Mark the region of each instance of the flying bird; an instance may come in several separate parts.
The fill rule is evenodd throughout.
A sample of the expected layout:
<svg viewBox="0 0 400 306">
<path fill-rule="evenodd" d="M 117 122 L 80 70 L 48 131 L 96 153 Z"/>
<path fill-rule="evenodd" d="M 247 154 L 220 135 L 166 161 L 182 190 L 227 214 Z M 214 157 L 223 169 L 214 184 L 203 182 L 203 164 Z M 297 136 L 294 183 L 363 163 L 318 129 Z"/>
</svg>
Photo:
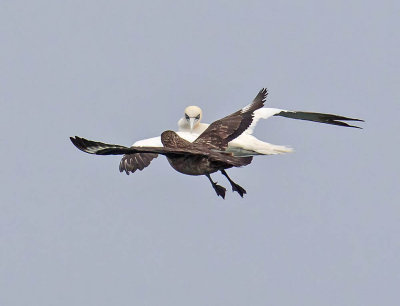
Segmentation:
<svg viewBox="0 0 400 306">
<path fill-rule="evenodd" d="M 356 127 L 341 121 L 364 121 L 362 120 L 327 114 L 299 112 L 292 112 L 268 108 L 263 108 L 267 95 L 267 90 L 262 88 L 252 103 L 230 115 L 214 122 L 209 125 L 200 122 L 202 115 L 201 109 L 192 105 L 185 109 L 185 117 L 179 121 L 179 132 L 165 131 L 160 136 L 136 142 L 133 146 L 129 147 L 93 141 L 76 136 L 69 138 L 77 148 L 89 154 L 104 155 L 124 155 L 120 164 L 120 172 L 124 171 L 128 174 L 137 170 L 142 170 L 150 164 L 152 159 L 156 158 L 159 154 L 165 156 L 172 167 L 178 172 L 189 175 L 205 175 L 210 181 L 217 195 L 225 198 L 226 189 L 212 180 L 210 174 L 220 171 L 228 180 L 234 192 L 237 192 L 242 198 L 247 191 L 231 179 L 227 174 L 226 169 L 245 166 L 251 163 L 254 155 L 263 155 L 284 153 L 291 150 L 281 146 L 276 146 L 260 141 L 251 135 L 257 122 L 261 118 L 267 118 L 273 115 L 350 127 Z M 263 153 L 260 147 L 256 149 L 251 146 L 258 142 L 265 144 L 263 149 L 268 145 L 268 151 Z"/>
</svg>

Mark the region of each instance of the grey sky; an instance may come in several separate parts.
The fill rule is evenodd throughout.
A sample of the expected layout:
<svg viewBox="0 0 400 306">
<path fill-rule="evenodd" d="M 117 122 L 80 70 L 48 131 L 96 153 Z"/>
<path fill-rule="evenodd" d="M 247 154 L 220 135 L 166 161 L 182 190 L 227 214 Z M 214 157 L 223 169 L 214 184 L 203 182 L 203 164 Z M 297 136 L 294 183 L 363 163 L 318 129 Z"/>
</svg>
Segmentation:
<svg viewBox="0 0 400 306">
<path fill-rule="evenodd" d="M 1 0 L 0 5 L 0 153 L 2 164 L 0 171 L 0 306 L 39 305 L 307 305 L 398 305 L 400 278 L 399 110 L 399 19 L 400 5 L 397 1 L 201 1 L 15 1 Z M 248 167 L 229 171 L 231 177 L 249 191 L 244 200 L 229 191 L 225 201 L 218 198 L 205 177 L 184 176 L 174 171 L 161 156 L 145 171 L 128 176 L 118 172 L 119 157 L 98 157 L 79 152 L 67 139 L 75 135 L 106 142 L 128 145 L 140 139 L 156 136 L 166 129 L 174 129 L 186 105 L 200 105 L 203 109 L 205 122 L 211 122 L 248 104 L 262 86 L 269 89 L 268 106 L 288 109 L 325 112 L 366 119 L 363 131 L 280 118 L 259 122 L 255 136 L 272 143 L 294 146 L 295 153 L 283 156 L 259 157 Z M 214 179 L 228 188 L 228 182 L 219 174 Z"/>
</svg>

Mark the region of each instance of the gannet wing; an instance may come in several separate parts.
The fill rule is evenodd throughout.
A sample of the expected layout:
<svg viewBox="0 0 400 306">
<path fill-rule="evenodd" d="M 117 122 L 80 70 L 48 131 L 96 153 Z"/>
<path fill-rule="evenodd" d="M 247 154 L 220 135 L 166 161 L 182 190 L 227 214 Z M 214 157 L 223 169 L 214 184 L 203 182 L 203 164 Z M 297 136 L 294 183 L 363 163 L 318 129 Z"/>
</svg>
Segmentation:
<svg viewBox="0 0 400 306">
<path fill-rule="evenodd" d="M 260 119 L 267 119 L 284 110 L 273 108 L 260 108 L 255 111 L 253 116 L 253 120 L 251 124 L 247 130 L 245 132 L 248 134 L 253 134 L 255 127 Z"/>
<path fill-rule="evenodd" d="M 176 131 L 177 135 L 186 140 L 190 142 L 192 142 L 197 139 L 200 135 L 199 133 L 195 132 L 195 131 L 191 133 L 190 131 Z"/>
<path fill-rule="evenodd" d="M 364 120 L 352 118 L 330 114 L 311 112 L 295 111 L 290 111 L 281 109 L 273 108 L 262 108 L 254 111 L 254 118 L 252 123 L 249 127 L 245 132 L 248 134 L 252 134 L 254 131 L 256 125 L 260 119 L 267 119 L 273 116 L 278 116 L 295 119 L 310 121 L 328 124 L 348 127 L 357 128 L 361 127 L 351 125 L 342 121 L 356 121 L 363 122 Z"/>
<path fill-rule="evenodd" d="M 198 144 L 207 144 L 210 148 L 219 149 L 226 149 L 228 142 L 234 139 L 243 133 L 250 126 L 253 121 L 254 111 L 263 107 L 267 96 L 267 89 L 262 88 L 251 104 L 232 114 L 212 123 L 193 143 Z"/>
<path fill-rule="evenodd" d="M 131 146 L 139 146 L 158 147 L 162 147 L 163 145 L 161 141 L 161 137 L 159 135 L 158 137 L 154 137 L 137 141 Z M 192 132 L 188 131 L 177 131 L 176 133 L 182 138 L 190 142 L 193 142 L 196 138 L 201 134 L 195 131 Z"/>
<path fill-rule="evenodd" d="M 161 142 L 161 138 L 159 135 L 158 137 L 154 137 L 137 141 L 135 143 L 134 142 L 132 146 L 146 146 L 157 147 L 161 147 L 163 146 Z"/>
</svg>

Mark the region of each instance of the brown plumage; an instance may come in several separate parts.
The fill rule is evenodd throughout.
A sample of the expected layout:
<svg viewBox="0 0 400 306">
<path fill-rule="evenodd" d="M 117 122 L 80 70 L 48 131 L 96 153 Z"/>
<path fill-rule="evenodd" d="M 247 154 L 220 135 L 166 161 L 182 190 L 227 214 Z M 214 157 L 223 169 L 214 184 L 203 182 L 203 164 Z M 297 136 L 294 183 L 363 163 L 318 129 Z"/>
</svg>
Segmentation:
<svg viewBox="0 0 400 306">
<path fill-rule="evenodd" d="M 148 166 L 149 166 L 151 162 L 153 159 L 158 157 L 158 154 L 152 153 L 136 153 L 132 154 L 125 154 L 122 158 L 120 162 L 119 168 L 120 172 L 121 172 L 125 171 L 128 176 L 130 173 L 134 173 L 137 170 L 142 170 Z"/>
<path fill-rule="evenodd" d="M 233 167 L 239 167 L 247 165 L 251 163 L 253 157 L 236 157 L 231 153 L 225 152 L 228 142 L 240 135 L 249 127 L 252 122 L 254 111 L 263 107 L 267 94 L 267 89 L 262 89 L 250 105 L 228 116 L 214 122 L 192 143 L 185 140 L 180 137 L 173 131 L 166 131 L 162 133 L 161 140 L 164 147 L 126 147 L 118 145 L 108 144 L 88 140 L 76 136 L 70 138 L 73 144 L 79 149 L 89 154 L 104 155 L 118 155 L 125 154 L 120 164 L 120 171 L 133 172 L 137 169 L 141 170 L 150 164 L 151 160 L 157 157 L 158 154 L 165 155 L 172 167 L 178 172 L 189 175 L 206 175 L 210 181 L 217 194 L 224 198 L 226 189 L 212 181 L 210 174 L 219 171 L 227 178 L 231 185 L 233 190 L 239 193 L 242 197 L 246 192 L 243 188 L 232 181 L 227 174 L 225 170 Z"/>
</svg>

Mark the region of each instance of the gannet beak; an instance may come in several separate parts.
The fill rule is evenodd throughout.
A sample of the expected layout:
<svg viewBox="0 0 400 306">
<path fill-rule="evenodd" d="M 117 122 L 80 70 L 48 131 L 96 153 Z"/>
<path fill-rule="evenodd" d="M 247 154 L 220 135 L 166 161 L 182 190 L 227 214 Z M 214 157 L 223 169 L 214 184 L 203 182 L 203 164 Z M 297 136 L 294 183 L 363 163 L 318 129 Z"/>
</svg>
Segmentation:
<svg viewBox="0 0 400 306">
<path fill-rule="evenodd" d="M 192 132 L 194 127 L 195 119 L 196 118 L 191 118 L 189 119 L 190 131 Z"/>
</svg>

